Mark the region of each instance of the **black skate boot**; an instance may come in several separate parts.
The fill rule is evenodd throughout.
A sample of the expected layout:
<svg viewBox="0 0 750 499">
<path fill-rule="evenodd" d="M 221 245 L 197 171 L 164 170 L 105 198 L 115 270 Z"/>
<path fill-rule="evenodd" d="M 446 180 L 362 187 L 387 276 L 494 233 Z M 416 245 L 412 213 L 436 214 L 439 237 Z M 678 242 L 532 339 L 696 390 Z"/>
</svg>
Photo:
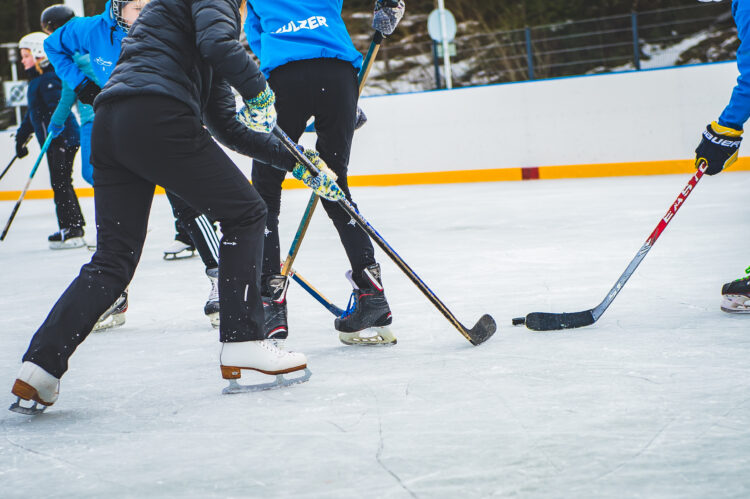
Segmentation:
<svg viewBox="0 0 750 499">
<path fill-rule="evenodd" d="M 278 348 L 283 348 L 285 340 L 288 336 L 287 309 L 286 308 L 286 296 L 289 280 L 286 276 L 280 275 L 272 275 L 267 279 L 262 291 L 262 298 L 264 310 L 264 321 L 266 338 L 272 340 Z"/>
<path fill-rule="evenodd" d="M 210 281 L 211 285 L 210 293 L 204 308 L 204 314 L 209 318 L 211 325 L 215 328 L 219 328 L 220 324 L 220 309 L 218 285 L 218 275 L 219 269 L 218 268 L 206 269 L 206 274 Z"/>
<path fill-rule="evenodd" d="M 63 228 L 49 236 L 48 239 L 50 249 L 69 249 L 82 247 L 86 245 L 84 238 L 84 231 L 82 227 L 73 227 L 71 228 Z"/>
<path fill-rule="evenodd" d="M 346 275 L 352 285 L 353 290 L 348 307 L 344 314 L 335 320 L 335 329 L 340 332 L 339 338 L 342 343 L 349 345 L 384 345 L 395 344 L 397 341 L 388 327 L 392 321 L 392 315 L 384 293 L 381 277 L 380 266 L 376 263 L 364 269 L 360 281 L 366 286 L 360 287 L 352 276 L 352 272 L 348 271 Z M 365 330 L 369 329 L 372 334 L 360 334 Z"/>
<path fill-rule="evenodd" d="M 750 313 L 750 266 L 746 270 L 746 276 L 729 283 L 724 284 L 722 288 L 722 299 L 721 310 L 728 313 Z"/>
</svg>

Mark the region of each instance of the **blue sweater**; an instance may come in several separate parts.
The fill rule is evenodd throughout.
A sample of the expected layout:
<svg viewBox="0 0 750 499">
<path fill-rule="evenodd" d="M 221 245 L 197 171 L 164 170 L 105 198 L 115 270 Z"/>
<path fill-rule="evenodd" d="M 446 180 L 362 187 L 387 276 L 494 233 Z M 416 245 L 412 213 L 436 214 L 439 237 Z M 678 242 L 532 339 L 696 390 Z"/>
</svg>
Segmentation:
<svg viewBox="0 0 750 499">
<path fill-rule="evenodd" d="M 67 83 L 62 82 L 62 91 L 60 100 L 50 122 L 57 125 L 62 125 L 65 121 L 70 113 L 72 106 L 77 100 L 75 92 Z M 73 59 L 86 76 L 95 81 L 95 77 L 89 61 L 89 55 L 74 54 Z M 94 115 L 93 106 L 79 102 L 77 103 L 82 125 L 93 121 Z"/>
<path fill-rule="evenodd" d="M 289 62 L 317 58 L 334 58 L 349 62 L 358 70 L 362 64 L 362 56 L 354 47 L 341 16 L 342 0 L 248 0 L 248 16 L 244 28 L 251 49 L 261 61 L 260 71 L 268 78 L 272 70 Z"/>
<path fill-rule="evenodd" d="M 46 39 L 44 43 L 45 52 L 61 78 L 73 89 L 82 83 L 87 74 L 77 65 L 74 58 L 75 54 L 89 54 L 95 82 L 101 87 L 105 85 L 116 65 L 120 55 L 121 43 L 126 34 L 123 29 L 118 26 L 110 11 L 110 1 L 108 1 L 102 14 L 91 17 L 77 17 L 72 19 L 59 28 Z"/>
<path fill-rule="evenodd" d="M 737 64 L 740 73 L 729 104 L 724 110 L 719 119 L 719 124 L 740 130 L 750 116 L 750 0 L 733 0 L 732 11 L 738 31 L 738 36 L 741 42 L 740 46 L 737 51 Z"/>
</svg>

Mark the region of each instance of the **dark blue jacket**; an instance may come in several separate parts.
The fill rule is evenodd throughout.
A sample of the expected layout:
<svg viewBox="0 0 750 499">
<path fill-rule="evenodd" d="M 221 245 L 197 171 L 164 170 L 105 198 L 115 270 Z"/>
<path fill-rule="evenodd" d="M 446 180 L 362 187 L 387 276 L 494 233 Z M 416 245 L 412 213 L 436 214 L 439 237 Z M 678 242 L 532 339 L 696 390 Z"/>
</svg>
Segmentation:
<svg viewBox="0 0 750 499">
<path fill-rule="evenodd" d="M 741 43 L 737 51 L 737 65 L 740 73 L 729 104 L 719 118 L 719 124 L 740 130 L 750 116 L 750 0 L 733 0 L 732 10 Z"/>
<path fill-rule="evenodd" d="M 341 16 L 342 0 L 248 0 L 248 14 L 244 29 L 251 49 L 261 62 L 261 70 L 267 79 L 272 70 L 289 62 L 319 58 L 333 58 L 349 62 L 358 70 L 362 64 L 362 56 L 354 47 Z"/>
<path fill-rule="evenodd" d="M 52 66 L 48 65 L 44 68 L 41 76 L 34 67 L 27 71 L 30 78 L 27 90 L 28 109 L 23 121 L 17 130 L 17 141 L 24 142 L 33 132 L 41 146 L 46 138 L 46 132 L 51 118 L 56 108 L 61 96 L 62 85 Z M 55 141 L 64 141 L 64 145 L 71 148 L 78 147 L 80 143 L 80 135 L 78 123 L 74 115 L 69 115 L 65 122 L 65 127 L 62 133 Z"/>
</svg>

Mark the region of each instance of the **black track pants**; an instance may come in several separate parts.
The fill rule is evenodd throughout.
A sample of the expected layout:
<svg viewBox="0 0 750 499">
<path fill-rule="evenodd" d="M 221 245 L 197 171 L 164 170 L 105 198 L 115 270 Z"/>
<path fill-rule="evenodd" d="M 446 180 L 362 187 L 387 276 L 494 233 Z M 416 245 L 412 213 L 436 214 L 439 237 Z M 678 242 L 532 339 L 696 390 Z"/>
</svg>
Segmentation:
<svg viewBox="0 0 750 499">
<path fill-rule="evenodd" d="M 218 266 L 219 241 L 213 226 L 210 220 L 189 205 L 178 196 L 168 191 L 166 193 L 171 205 L 175 219 L 176 228 L 183 230 L 187 235 L 198 252 L 203 262 L 207 269 L 214 268 Z"/>
<path fill-rule="evenodd" d="M 350 63 L 334 59 L 313 59 L 289 63 L 273 70 L 269 79 L 269 84 L 276 94 L 276 106 L 279 126 L 296 142 L 302 134 L 309 118 L 314 115 L 318 138 L 316 147 L 321 157 L 338 176 L 337 182 L 351 202 L 347 180 L 347 170 L 354 128 L 358 95 L 357 73 Z M 270 167 L 261 162 L 253 161 L 252 182 L 268 207 L 267 229 L 264 243 L 263 275 L 279 274 L 280 254 L 278 227 L 281 197 L 281 185 L 286 173 Z M 328 215 L 337 230 L 348 257 L 354 276 L 359 277 L 363 268 L 375 263 L 373 246 L 368 236 L 337 203 L 321 200 Z"/>
<path fill-rule="evenodd" d="M 105 102 L 98 107 L 92 135 L 97 235 L 97 249 L 90 263 L 83 266 L 78 276 L 63 294 L 33 338 L 23 360 L 33 362 L 59 378 L 67 369 L 69 357 L 90 332 L 99 317 L 115 300 L 130 282 L 142 252 L 155 185 L 160 185 L 179 196 L 192 206 L 221 223 L 223 235 L 220 250 L 219 283 L 221 316 L 220 337 L 221 342 L 258 340 L 264 337 L 263 325 L 264 319 L 260 291 L 260 270 L 262 258 L 262 240 L 267 210 L 262 200 L 241 172 L 204 129 L 200 121 L 185 104 L 171 98 L 156 96 L 138 96 Z"/>
<path fill-rule="evenodd" d="M 72 172 L 74 159 L 79 146 L 72 147 L 66 146 L 64 139 L 58 138 L 51 142 L 47 152 L 47 161 L 49 168 L 51 186 L 53 190 L 55 207 L 59 228 L 83 227 L 85 223 L 72 183 Z"/>
</svg>

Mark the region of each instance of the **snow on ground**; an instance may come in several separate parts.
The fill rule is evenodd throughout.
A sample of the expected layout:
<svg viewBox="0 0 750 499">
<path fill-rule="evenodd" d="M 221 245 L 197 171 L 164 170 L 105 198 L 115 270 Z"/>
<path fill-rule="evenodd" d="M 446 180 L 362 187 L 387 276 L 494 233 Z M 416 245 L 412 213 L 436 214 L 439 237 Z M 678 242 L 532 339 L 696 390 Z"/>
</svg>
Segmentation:
<svg viewBox="0 0 750 499">
<path fill-rule="evenodd" d="M 199 260 L 163 262 L 160 251 L 172 240 L 172 219 L 164 196 L 156 197 L 144 256 L 132 284 L 127 323 L 122 329 L 90 336 L 73 357 L 58 403 L 37 419 L 0 411 L 0 497 L 408 497 L 747 497 L 750 493 L 750 316 L 730 316 L 719 311 L 719 288 L 750 264 L 749 173 L 731 173 L 704 179 L 615 302 L 594 327 L 560 333 L 535 333 L 510 325 L 510 318 L 534 311 L 578 311 L 598 304 L 689 178 L 669 176 L 355 189 L 361 211 L 467 326 L 489 311 L 498 320 L 499 332 L 482 346 L 472 347 L 381 253 L 386 289 L 393 308 L 398 345 L 386 349 L 341 346 L 332 328 L 333 317 L 295 285 L 289 290 L 291 347 L 307 353 L 313 376 L 307 384 L 259 394 L 221 396 L 217 336 L 201 312 L 209 287 Z M 46 237 L 55 227 L 51 200 L 25 201 L 7 240 L 0 245 L 0 379 L 5 385 L 4 405 L 13 402 L 9 390 L 31 335 L 90 253 L 83 249 L 57 253 L 46 249 Z M 295 268 L 343 307 L 349 295 L 344 255 L 331 226 L 320 209 L 308 232 Z M 282 228 L 287 246 L 309 193 L 300 190 L 286 192 Z M 83 199 L 88 222 L 93 223 L 92 199 Z M 3 222 L 14 203 L 1 202 Z"/>
</svg>

